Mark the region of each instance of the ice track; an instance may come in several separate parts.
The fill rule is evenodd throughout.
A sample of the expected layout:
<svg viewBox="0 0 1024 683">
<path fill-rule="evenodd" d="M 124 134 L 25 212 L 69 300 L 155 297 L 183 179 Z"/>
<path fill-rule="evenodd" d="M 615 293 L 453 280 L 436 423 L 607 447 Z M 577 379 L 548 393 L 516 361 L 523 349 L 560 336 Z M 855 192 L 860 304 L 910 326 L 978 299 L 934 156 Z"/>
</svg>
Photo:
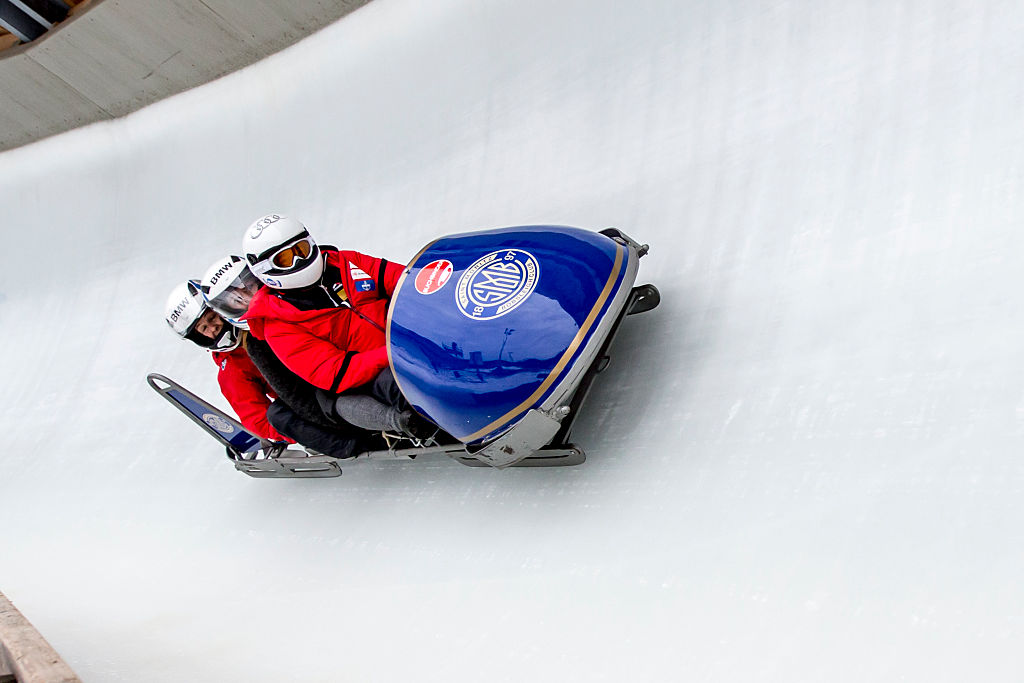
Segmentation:
<svg viewBox="0 0 1024 683">
<path fill-rule="evenodd" d="M 0 155 L 0 206 L 4 206 L 0 334 L 0 586 L 86 681 L 716 681 L 1020 681 L 1024 614 L 1024 258 L 1024 7 L 1000 1 L 811 2 L 377 0 L 340 22 L 261 64 L 133 114 Z M 352 465 L 339 480 L 257 481 L 236 473 L 214 444 L 146 387 L 145 373 L 159 371 L 215 397 L 215 365 L 200 351 L 171 337 L 160 318 L 170 287 L 238 247 L 244 226 L 266 211 L 287 211 L 305 221 L 321 240 L 403 261 L 440 233 L 534 222 L 621 228 L 652 246 L 638 279 L 656 283 L 664 297 L 658 310 L 627 320 L 575 432 L 590 460 L 577 469 L 489 471 L 445 461 Z"/>
</svg>

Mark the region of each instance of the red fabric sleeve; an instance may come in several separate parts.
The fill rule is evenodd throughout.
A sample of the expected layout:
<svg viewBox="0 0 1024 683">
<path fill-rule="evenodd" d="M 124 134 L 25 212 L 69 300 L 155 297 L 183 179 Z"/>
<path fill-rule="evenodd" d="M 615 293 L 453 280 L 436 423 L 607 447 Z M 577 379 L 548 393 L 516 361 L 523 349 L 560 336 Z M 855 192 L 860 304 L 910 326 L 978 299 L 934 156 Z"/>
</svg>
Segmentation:
<svg viewBox="0 0 1024 683">
<path fill-rule="evenodd" d="M 371 350 L 359 352 L 349 352 L 313 334 L 301 325 L 279 320 L 268 321 L 264 329 L 266 340 L 280 360 L 293 372 L 315 386 L 336 393 L 365 384 L 373 380 L 388 364 L 386 347 L 382 346 Z"/>
<path fill-rule="evenodd" d="M 388 261 L 385 270 L 384 282 L 380 284 L 384 287 L 389 299 L 393 295 L 397 286 L 398 282 L 401 278 L 405 270 L 405 266 L 401 264 L 395 263 Z"/>
<path fill-rule="evenodd" d="M 222 393 L 234 410 L 243 426 L 261 438 L 292 443 L 293 441 L 277 432 L 270 424 L 265 414 L 271 402 L 267 394 L 270 388 L 251 362 L 247 363 L 234 356 L 228 356 L 223 358 L 219 364 L 218 381 Z"/>
</svg>

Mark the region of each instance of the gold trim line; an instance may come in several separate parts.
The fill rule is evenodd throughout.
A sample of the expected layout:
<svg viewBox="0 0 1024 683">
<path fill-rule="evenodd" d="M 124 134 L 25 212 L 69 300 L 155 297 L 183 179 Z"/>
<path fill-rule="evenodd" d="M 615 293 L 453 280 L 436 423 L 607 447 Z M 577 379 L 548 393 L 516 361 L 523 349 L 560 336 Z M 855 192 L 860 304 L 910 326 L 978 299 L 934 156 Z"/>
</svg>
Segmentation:
<svg viewBox="0 0 1024 683">
<path fill-rule="evenodd" d="M 617 245 L 616 256 L 611 273 L 598 299 L 575 337 L 552 371 L 531 396 L 526 399 L 513 409 L 481 429 L 465 437 L 457 437 L 464 442 L 469 442 L 481 437 L 496 429 L 534 404 L 558 378 L 589 332 L 609 296 L 618 277 L 622 266 L 623 256 L 627 248 L 621 245 Z"/>
</svg>

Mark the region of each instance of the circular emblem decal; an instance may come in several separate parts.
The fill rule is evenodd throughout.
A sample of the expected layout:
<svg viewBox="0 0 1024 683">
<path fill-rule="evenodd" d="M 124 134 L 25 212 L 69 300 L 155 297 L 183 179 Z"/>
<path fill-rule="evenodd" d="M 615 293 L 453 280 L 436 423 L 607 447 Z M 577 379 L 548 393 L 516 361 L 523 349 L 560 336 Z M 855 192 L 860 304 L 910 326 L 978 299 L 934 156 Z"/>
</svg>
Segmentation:
<svg viewBox="0 0 1024 683">
<path fill-rule="evenodd" d="M 228 422 L 221 417 L 210 413 L 205 413 L 202 418 L 205 423 L 215 430 L 220 432 L 229 434 L 235 431 L 234 427 Z"/>
<path fill-rule="evenodd" d="M 477 260 L 463 274 L 458 281 L 456 295 L 457 304 L 462 313 L 471 319 L 486 320 L 497 318 L 510 312 L 522 304 L 533 293 L 539 278 L 539 265 L 534 255 L 519 249 L 507 249 L 493 252 Z"/>
<path fill-rule="evenodd" d="M 425 295 L 434 293 L 440 290 L 447 282 L 450 278 L 453 272 L 453 264 L 447 260 L 435 260 L 422 268 L 416 278 L 415 285 L 418 292 Z"/>
</svg>

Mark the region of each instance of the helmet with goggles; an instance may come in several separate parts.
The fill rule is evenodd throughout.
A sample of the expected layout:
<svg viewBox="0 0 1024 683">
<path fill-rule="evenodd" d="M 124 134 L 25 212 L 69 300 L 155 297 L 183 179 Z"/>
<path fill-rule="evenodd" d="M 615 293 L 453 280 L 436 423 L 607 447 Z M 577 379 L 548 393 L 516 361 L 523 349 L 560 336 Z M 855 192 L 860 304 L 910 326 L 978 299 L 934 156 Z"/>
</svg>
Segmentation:
<svg viewBox="0 0 1024 683">
<path fill-rule="evenodd" d="M 165 311 L 165 320 L 175 334 L 211 351 L 228 351 L 238 346 L 240 340 L 238 329 L 224 322 L 217 313 L 208 307 L 202 295 L 200 283 L 195 280 L 190 280 L 175 287 L 168 298 Z M 214 336 L 208 336 L 199 330 L 209 327 L 216 329 L 219 321 L 219 329 Z"/>
<path fill-rule="evenodd" d="M 262 284 L 251 272 L 243 259 L 236 255 L 230 255 L 213 263 L 207 271 L 201 283 L 201 290 L 207 304 L 230 324 L 245 330 L 249 329 L 248 324 L 241 319 L 247 311 L 252 298 L 260 288 Z"/>
<path fill-rule="evenodd" d="M 309 286 L 319 281 L 323 273 L 324 265 L 320 250 L 302 223 L 298 220 L 277 214 L 269 214 L 254 222 L 246 231 L 243 241 L 243 253 L 251 271 L 261 282 L 274 289 L 293 289 Z"/>
</svg>

